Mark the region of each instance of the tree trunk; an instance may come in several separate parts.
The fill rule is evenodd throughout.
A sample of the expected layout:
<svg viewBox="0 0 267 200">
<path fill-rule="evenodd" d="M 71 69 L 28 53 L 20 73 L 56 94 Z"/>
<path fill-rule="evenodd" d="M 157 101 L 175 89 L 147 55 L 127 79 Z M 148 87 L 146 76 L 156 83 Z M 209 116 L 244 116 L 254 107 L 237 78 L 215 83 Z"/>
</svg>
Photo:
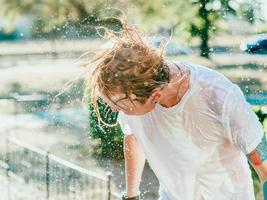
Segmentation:
<svg viewBox="0 0 267 200">
<path fill-rule="evenodd" d="M 200 34 L 201 43 L 200 48 L 200 54 L 202 57 L 209 58 L 209 48 L 208 44 L 209 38 L 209 29 L 211 25 L 211 23 L 208 17 L 209 13 L 209 12 L 206 8 L 206 6 L 209 1 L 210 0 L 200 0 L 200 4 L 201 4 L 198 15 L 199 15 L 201 19 L 202 19 L 204 23 L 203 27 L 201 27 Z"/>
<path fill-rule="evenodd" d="M 202 57 L 209 58 L 209 52 L 210 54 L 208 42 L 209 39 L 208 28 L 202 28 L 204 29 L 200 32 L 202 32 L 200 36 L 201 40 L 200 49 L 200 54 Z"/>
</svg>

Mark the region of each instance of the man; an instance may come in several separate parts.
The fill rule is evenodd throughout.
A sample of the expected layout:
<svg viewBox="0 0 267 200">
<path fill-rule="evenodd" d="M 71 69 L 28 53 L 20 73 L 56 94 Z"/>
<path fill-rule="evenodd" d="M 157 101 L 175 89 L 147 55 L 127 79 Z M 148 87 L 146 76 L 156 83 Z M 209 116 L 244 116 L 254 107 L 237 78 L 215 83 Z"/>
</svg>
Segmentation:
<svg viewBox="0 0 267 200">
<path fill-rule="evenodd" d="M 104 122 L 99 115 L 96 102 L 97 97 L 101 96 L 106 103 L 112 108 L 114 112 L 119 112 L 118 120 L 125 135 L 124 140 L 124 149 L 126 172 L 126 194 L 121 198 L 130 200 L 139 199 L 139 188 L 145 160 L 149 163 L 160 183 L 160 200 L 198 200 L 207 199 L 226 200 L 255 200 L 250 170 L 247 160 L 249 160 L 259 175 L 266 200 L 267 164 L 267 143 L 262 126 L 246 101 L 242 92 L 238 86 L 234 84 L 223 75 L 206 67 L 186 62 L 167 62 L 163 56 L 164 46 L 158 50 L 152 47 L 144 41 L 135 27 L 125 26 L 121 35 L 113 34 L 116 41 L 112 47 L 96 57 L 97 64 L 90 81 L 94 105 L 100 121 Z"/>
</svg>

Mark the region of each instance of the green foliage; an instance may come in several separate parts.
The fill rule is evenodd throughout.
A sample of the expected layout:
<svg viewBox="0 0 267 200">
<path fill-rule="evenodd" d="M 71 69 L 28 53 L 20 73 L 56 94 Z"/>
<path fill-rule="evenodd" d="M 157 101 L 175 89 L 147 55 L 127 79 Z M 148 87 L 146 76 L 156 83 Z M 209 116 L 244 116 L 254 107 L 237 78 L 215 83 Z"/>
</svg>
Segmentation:
<svg viewBox="0 0 267 200">
<path fill-rule="evenodd" d="M 266 34 L 267 32 L 267 24 L 263 24 L 257 28 L 257 33 L 260 34 Z"/>
<path fill-rule="evenodd" d="M 193 3 L 198 9 L 198 11 L 193 19 L 191 24 L 190 31 L 193 37 L 199 37 L 201 41 L 200 50 L 200 55 L 204 57 L 209 58 L 210 49 L 208 43 L 210 36 L 216 29 L 216 22 L 221 19 L 227 17 L 227 15 L 238 15 L 242 16 L 245 12 L 246 16 L 245 19 L 252 23 L 254 18 L 254 12 L 250 12 L 253 8 L 253 6 L 256 1 L 247 3 L 248 2 L 240 2 L 229 0 L 194 0 Z M 249 9 L 241 9 L 248 6 L 249 6 Z"/>
<path fill-rule="evenodd" d="M 121 131 L 120 126 L 118 125 L 114 127 L 108 127 L 105 125 L 98 123 L 98 119 L 91 103 L 89 101 L 89 124 L 88 129 L 89 135 L 91 138 L 99 141 L 94 150 L 94 154 L 98 156 L 111 158 L 120 159 L 123 157 L 123 135 Z M 110 107 L 103 103 L 101 99 L 98 99 L 98 104 L 101 117 L 105 122 L 109 124 L 113 124 L 116 123 L 118 113 L 110 112 Z M 108 112 L 107 116 L 105 116 L 107 112 Z"/>
<path fill-rule="evenodd" d="M 256 14 L 255 10 L 260 10 L 260 6 L 259 0 L 253 1 L 244 1 L 222 0 L 193 0 L 189 1 L 183 0 L 179 1 L 171 0 L 158 0 L 154 1 L 150 0 L 147 1 L 143 0 L 134 0 L 130 1 L 138 8 L 141 23 L 145 25 L 147 29 L 152 29 L 155 31 L 159 26 L 164 28 L 170 32 L 172 30 L 176 33 L 179 38 L 183 37 L 188 39 L 189 35 L 184 33 L 190 33 L 191 37 L 196 37 L 200 39 L 200 55 L 208 59 L 210 51 L 208 43 L 211 35 L 217 32 L 218 28 L 217 23 L 222 19 L 227 18 L 227 15 L 238 16 L 252 23 L 255 21 Z"/>
<path fill-rule="evenodd" d="M 158 32 L 162 29 L 166 30 L 170 34 L 172 30 L 174 34 L 178 36 L 177 39 L 180 40 L 190 40 L 190 34 L 188 34 L 188 24 L 195 15 L 196 10 L 188 1 L 184 0 L 177 1 L 175 0 L 129 0 L 133 6 L 127 10 L 127 16 L 135 23 L 139 24 L 144 27 L 147 31 L 152 32 Z"/>
<path fill-rule="evenodd" d="M 252 175 L 254 190 L 255 196 L 258 197 L 259 197 L 261 189 L 261 184 L 258 176 L 256 172 L 252 166 L 250 164 L 250 167 Z"/>
<path fill-rule="evenodd" d="M 95 26 L 109 26 L 113 27 L 118 25 L 118 21 L 114 20 L 101 20 L 99 19 L 106 18 L 118 17 L 122 14 L 117 10 L 107 9 L 111 5 L 116 5 L 117 0 L 111 0 L 108 2 L 104 0 L 93 1 L 81 0 L 78 1 L 74 0 L 56 0 L 58 1 L 50 0 L 43 1 L 37 0 L 0 0 L 1 2 L 0 12 L 4 16 L 9 20 L 10 24 L 15 24 L 17 19 L 22 15 L 30 15 L 34 17 L 34 21 L 32 29 L 34 35 L 41 37 L 50 36 L 50 35 L 55 36 L 64 34 L 74 36 L 81 38 L 83 36 L 95 36 L 96 34 Z"/>
<path fill-rule="evenodd" d="M 218 30 L 217 22 L 226 18 L 230 15 L 234 16 L 238 16 L 252 23 L 260 18 L 261 5 L 259 0 L 238 1 L 236 0 L 193 0 L 189 1 L 185 0 L 129 0 L 125 1 L 111 0 L 108 1 L 104 0 L 93 1 L 81 0 L 77 1 L 73 0 L 57 0 L 59 1 L 49 0 L 44 1 L 36 0 L 1 0 L 0 12 L 9 17 L 13 21 L 22 14 L 32 15 L 36 17 L 33 29 L 34 34 L 42 36 L 43 33 L 51 33 L 57 36 L 59 33 L 70 34 L 80 38 L 97 35 L 94 27 L 99 25 L 104 26 L 109 26 L 113 27 L 118 24 L 115 20 L 107 21 L 102 19 L 117 17 L 123 17 L 127 16 L 128 20 L 133 23 L 145 26 L 146 30 L 154 32 L 159 32 L 164 29 L 168 33 L 173 32 L 181 40 L 183 39 L 189 41 L 191 37 L 196 37 L 200 39 L 200 55 L 209 58 L 210 49 L 208 43 L 211 35 Z"/>
<path fill-rule="evenodd" d="M 256 172 L 252 166 L 250 166 L 251 172 L 252 170 L 252 175 L 254 187 L 256 197 L 259 197 L 260 196 L 260 192 L 262 187 L 258 176 Z M 265 113 L 262 107 L 256 107 L 258 108 L 254 108 L 254 111 L 258 117 L 260 122 L 264 125 L 264 123 L 267 119 L 267 113 Z M 264 127 L 265 129 L 266 131 L 266 127 Z M 266 132 L 265 133 L 266 135 Z"/>
</svg>

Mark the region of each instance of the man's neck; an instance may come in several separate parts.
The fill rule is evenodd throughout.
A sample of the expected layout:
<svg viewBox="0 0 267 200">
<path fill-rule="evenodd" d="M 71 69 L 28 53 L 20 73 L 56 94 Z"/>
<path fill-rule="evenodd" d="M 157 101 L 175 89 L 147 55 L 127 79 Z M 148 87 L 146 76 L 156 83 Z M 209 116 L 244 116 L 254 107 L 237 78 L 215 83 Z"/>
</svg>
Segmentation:
<svg viewBox="0 0 267 200">
<path fill-rule="evenodd" d="M 189 72 L 182 68 L 181 70 L 182 72 L 182 76 L 176 66 L 171 65 L 170 68 L 171 79 L 169 84 L 162 90 L 162 97 L 160 101 L 159 100 L 160 105 L 167 108 L 175 105 L 180 102 L 180 101 L 188 89 L 189 87 Z M 182 81 L 181 82 L 179 81 L 184 74 L 184 77 Z"/>
</svg>

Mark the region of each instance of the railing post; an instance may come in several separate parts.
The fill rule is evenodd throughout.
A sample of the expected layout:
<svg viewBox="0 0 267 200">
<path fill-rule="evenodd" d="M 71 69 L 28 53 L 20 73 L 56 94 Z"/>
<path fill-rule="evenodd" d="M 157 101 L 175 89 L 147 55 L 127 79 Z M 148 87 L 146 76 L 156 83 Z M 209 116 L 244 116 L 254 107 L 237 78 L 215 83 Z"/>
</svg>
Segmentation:
<svg viewBox="0 0 267 200">
<path fill-rule="evenodd" d="M 46 200 L 49 200 L 50 196 L 50 189 L 49 191 L 50 183 L 50 171 L 49 156 L 49 151 L 47 151 L 46 154 Z"/>
<path fill-rule="evenodd" d="M 6 133 L 6 150 L 5 161 L 7 165 L 6 169 L 7 183 L 7 196 L 8 200 L 10 200 L 10 180 L 9 176 L 10 166 L 9 147 L 9 131 L 7 128 Z"/>
<path fill-rule="evenodd" d="M 106 174 L 108 178 L 107 186 L 108 194 L 107 200 L 111 200 L 111 174 L 113 174 L 109 171 L 107 172 L 106 173 Z"/>
</svg>

